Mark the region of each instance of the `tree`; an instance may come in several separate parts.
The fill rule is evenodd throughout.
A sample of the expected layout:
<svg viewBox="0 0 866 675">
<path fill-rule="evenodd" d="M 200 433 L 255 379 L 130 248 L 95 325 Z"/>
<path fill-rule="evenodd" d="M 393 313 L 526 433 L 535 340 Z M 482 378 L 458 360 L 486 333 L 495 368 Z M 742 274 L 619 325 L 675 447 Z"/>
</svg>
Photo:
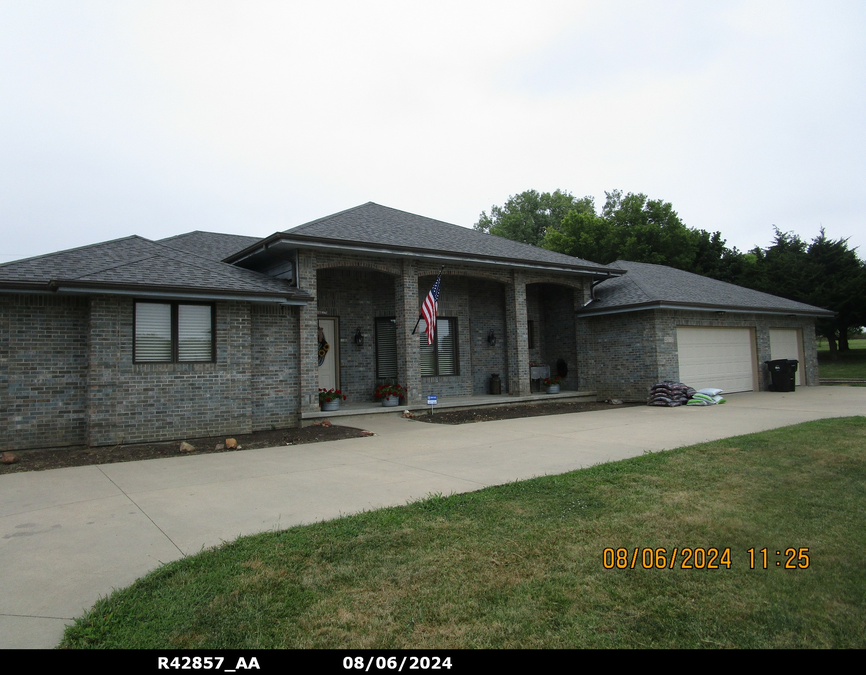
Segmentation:
<svg viewBox="0 0 866 675">
<path fill-rule="evenodd" d="M 629 193 L 623 196 L 621 191 L 615 190 L 606 194 L 607 199 L 601 215 L 613 225 L 618 234 L 619 257 L 632 261 L 667 265 L 689 271 L 693 269 L 698 247 L 698 237 L 695 232 L 684 225 L 670 203 L 659 200 L 649 200 L 646 195 Z"/>
<path fill-rule="evenodd" d="M 775 241 L 766 249 L 755 248 L 751 253 L 755 264 L 744 268 L 743 273 L 734 281 L 741 285 L 834 311 L 836 317 L 819 320 L 816 325 L 817 332 L 828 339 L 831 357 L 835 361 L 837 348 L 841 351 L 848 351 L 848 332 L 866 323 L 866 266 L 847 245 L 847 239 L 830 240 L 823 229 L 811 244 L 807 244 L 798 235 L 775 228 Z"/>
<path fill-rule="evenodd" d="M 619 258 L 618 237 L 611 223 L 596 214 L 594 208 L 578 211 L 571 211 L 564 216 L 558 229 L 548 229 L 542 244 L 544 248 L 587 260 L 603 264 L 609 264 Z"/>
<path fill-rule="evenodd" d="M 577 199 L 565 191 L 557 190 L 552 193 L 539 193 L 533 189 L 509 197 L 504 206 L 492 206 L 489 217 L 483 210 L 474 228 L 478 230 L 517 241 L 539 246 L 549 230 L 558 228 L 564 216 L 571 211 L 594 210 L 592 198 Z"/>
<path fill-rule="evenodd" d="M 737 280 L 739 284 L 758 290 L 808 304 L 811 297 L 813 271 L 810 269 L 806 243 L 802 241 L 798 235 L 792 232 L 783 232 L 774 225 L 775 239 L 767 249 L 754 248 L 751 252 L 755 259 L 755 264 L 746 275 Z"/>
<path fill-rule="evenodd" d="M 546 248 L 603 264 L 608 264 L 618 259 L 667 265 L 729 281 L 736 276 L 742 263 L 742 253 L 727 248 L 719 232 L 711 233 L 686 227 L 669 202 L 649 199 L 645 194 L 624 193 L 616 189 L 606 194 L 606 202 L 600 216 L 592 209 L 567 213 L 558 229 L 549 229 L 542 244 Z"/>
<path fill-rule="evenodd" d="M 807 254 L 810 264 L 811 304 L 821 304 L 838 313 L 832 320 L 819 322 L 818 328 L 827 337 L 833 352 L 833 335 L 838 337 L 840 351 L 849 351 L 848 336 L 850 330 L 866 325 L 866 266 L 857 256 L 855 251 L 848 248 L 847 239 L 832 240 L 827 237 L 822 227 L 820 233 L 808 247 Z"/>
<path fill-rule="evenodd" d="M 736 283 L 736 279 L 743 274 L 749 263 L 748 254 L 743 254 L 735 248 L 731 249 L 727 247 L 719 232 L 710 233 L 704 230 L 693 230 L 697 237 L 697 249 L 691 271 L 700 274 L 731 283 Z M 754 264 L 754 256 L 750 262 Z"/>
</svg>

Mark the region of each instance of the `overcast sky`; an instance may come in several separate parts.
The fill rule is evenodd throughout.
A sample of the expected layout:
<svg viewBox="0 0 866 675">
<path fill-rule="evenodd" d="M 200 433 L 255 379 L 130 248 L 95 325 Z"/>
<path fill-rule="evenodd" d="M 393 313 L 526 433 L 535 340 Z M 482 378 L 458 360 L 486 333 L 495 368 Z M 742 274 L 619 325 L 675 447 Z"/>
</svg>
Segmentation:
<svg viewBox="0 0 866 675">
<path fill-rule="evenodd" d="M 156 239 L 196 229 L 263 236 L 369 201 L 471 227 L 481 212 L 526 189 L 592 195 L 600 209 L 606 191 L 640 192 L 671 203 L 688 226 L 714 231 L 742 250 L 770 244 L 774 225 L 810 240 L 823 225 L 832 238 L 848 237 L 866 258 L 866 4 L 862 0 L 798 2 L 723 1 L 413 2 L 402 2 L 46 1 L 0 0 L 0 262 L 135 234 Z"/>
</svg>

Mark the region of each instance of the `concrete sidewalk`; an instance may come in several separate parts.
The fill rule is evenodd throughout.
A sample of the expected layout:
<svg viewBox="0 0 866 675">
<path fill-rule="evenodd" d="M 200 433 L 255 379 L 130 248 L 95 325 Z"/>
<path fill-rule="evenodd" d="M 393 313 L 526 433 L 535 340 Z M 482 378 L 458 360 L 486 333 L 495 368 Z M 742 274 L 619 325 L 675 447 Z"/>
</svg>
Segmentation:
<svg viewBox="0 0 866 675">
<path fill-rule="evenodd" d="M 661 450 L 823 418 L 866 414 L 866 388 L 813 387 L 786 394 L 758 393 L 732 395 L 723 406 L 673 409 L 642 407 L 454 426 L 421 424 L 392 415 L 353 417 L 350 424 L 376 432 L 377 436 L 325 443 L 7 475 L 0 476 L 0 569 L 4 578 L 0 598 L 0 648 L 54 648 L 66 625 L 114 588 L 123 587 L 161 564 L 240 536 L 397 504 L 435 493 L 463 492 L 543 474 L 553 474 Z"/>
</svg>

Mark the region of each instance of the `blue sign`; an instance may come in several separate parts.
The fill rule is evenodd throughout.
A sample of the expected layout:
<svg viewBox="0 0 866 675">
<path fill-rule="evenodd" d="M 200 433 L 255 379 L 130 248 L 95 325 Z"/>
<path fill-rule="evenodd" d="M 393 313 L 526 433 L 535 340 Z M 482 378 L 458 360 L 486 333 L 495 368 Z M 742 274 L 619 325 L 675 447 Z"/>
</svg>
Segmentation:
<svg viewBox="0 0 866 675">
<path fill-rule="evenodd" d="M 431 405 L 436 405 L 438 402 L 438 396 L 436 395 L 428 395 L 427 398 L 427 404 L 433 406 Z"/>
</svg>

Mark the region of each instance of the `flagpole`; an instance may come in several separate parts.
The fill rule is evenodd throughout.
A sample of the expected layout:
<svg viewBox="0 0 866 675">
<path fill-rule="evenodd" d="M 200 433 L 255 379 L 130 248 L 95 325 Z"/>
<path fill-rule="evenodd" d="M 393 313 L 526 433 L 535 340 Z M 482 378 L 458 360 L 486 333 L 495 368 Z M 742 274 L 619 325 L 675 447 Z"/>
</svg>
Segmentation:
<svg viewBox="0 0 866 675">
<path fill-rule="evenodd" d="M 420 323 L 420 321 L 423 316 L 420 312 L 419 315 L 418 320 L 417 320 L 412 332 L 411 335 L 415 334 Z M 437 279 L 441 277 L 442 272 L 444 269 L 444 264 L 440 269 L 439 274 L 438 272 Z"/>
</svg>

